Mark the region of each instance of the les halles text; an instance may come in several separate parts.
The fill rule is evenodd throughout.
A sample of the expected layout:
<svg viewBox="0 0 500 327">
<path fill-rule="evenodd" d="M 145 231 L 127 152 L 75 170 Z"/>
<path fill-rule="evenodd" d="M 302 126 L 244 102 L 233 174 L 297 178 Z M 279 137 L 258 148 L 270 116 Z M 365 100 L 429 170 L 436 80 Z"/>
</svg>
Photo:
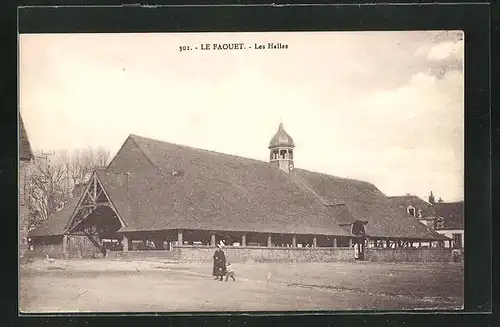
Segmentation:
<svg viewBox="0 0 500 327">
<path fill-rule="evenodd" d="M 236 50 L 248 50 L 246 49 L 255 50 L 280 50 L 289 48 L 288 44 L 284 44 L 279 42 L 270 42 L 266 43 L 255 43 L 247 45 L 244 43 L 211 43 L 213 44 L 206 43 L 193 47 L 194 46 L 184 45 L 178 47 L 180 52 L 186 51 L 197 50 L 209 50 L 213 51 Z"/>
</svg>

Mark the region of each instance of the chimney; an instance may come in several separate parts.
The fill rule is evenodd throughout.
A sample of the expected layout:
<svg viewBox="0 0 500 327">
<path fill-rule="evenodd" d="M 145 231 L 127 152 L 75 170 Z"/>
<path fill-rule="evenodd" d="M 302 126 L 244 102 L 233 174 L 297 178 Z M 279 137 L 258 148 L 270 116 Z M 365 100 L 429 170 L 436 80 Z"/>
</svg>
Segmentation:
<svg viewBox="0 0 500 327">
<path fill-rule="evenodd" d="M 431 190 L 429 197 L 429 202 L 430 204 L 434 204 L 435 203 L 435 199 L 432 191 Z"/>
</svg>

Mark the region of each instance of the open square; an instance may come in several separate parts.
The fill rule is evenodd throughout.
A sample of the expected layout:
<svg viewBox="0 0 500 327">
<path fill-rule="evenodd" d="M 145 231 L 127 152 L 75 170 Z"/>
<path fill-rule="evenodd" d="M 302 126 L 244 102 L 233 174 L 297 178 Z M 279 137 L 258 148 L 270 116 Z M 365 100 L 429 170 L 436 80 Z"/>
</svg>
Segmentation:
<svg viewBox="0 0 500 327">
<path fill-rule="evenodd" d="M 22 313 L 43 312 L 184 312 L 207 311 L 272 311 L 361 310 L 366 309 L 385 310 L 462 309 L 463 275 L 463 263 L 373 263 L 363 262 L 341 263 L 235 263 L 236 282 L 215 281 L 211 275 L 211 265 L 207 263 L 185 263 L 158 261 L 58 260 L 50 264 L 42 259 L 21 265 L 20 286 L 21 292 L 20 309 Z"/>
</svg>

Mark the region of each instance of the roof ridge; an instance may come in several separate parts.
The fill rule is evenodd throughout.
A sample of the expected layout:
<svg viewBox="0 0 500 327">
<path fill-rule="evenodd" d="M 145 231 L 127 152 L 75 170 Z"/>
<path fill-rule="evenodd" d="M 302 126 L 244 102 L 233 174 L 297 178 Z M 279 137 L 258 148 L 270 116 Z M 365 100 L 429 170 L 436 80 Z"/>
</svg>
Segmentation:
<svg viewBox="0 0 500 327">
<path fill-rule="evenodd" d="M 212 154 L 216 155 L 220 155 L 241 159 L 257 162 L 262 164 L 266 164 L 269 162 L 253 158 L 245 157 L 237 155 L 211 150 L 201 148 L 193 146 L 176 143 L 147 137 L 142 136 L 134 134 L 130 134 L 131 137 L 136 138 L 142 139 L 150 141 L 162 143 L 174 146 L 180 147 Z"/>
<path fill-rule="evenodd" d="M 302 189 L 308 192 L 314 196 L 320 203 L 326 206 L 331 205 L 331 203 L 323 198 L 323 197 L 316 192 L 312 186 L 308 185 L 306 181 L 305 181 L 294 173 L 291 173 L 290 175 L 293 182 Z"/>
<path fill-rule="evenodd" d="M 157 142 L 174 146 L 201 152 L 208 153 L 214 155 L 220 155 L 237 159 L 241 159 L 245 160 L 250 161 L 264 165 L 268 165 L 270 162 L 252 158 L 250 158 L 232 154 L 211 150 L 196 147 L 182 144 L 175 143 L 157 139 L 142 136 L 135 134 L 129 134 L 129 136 L 144 154 L 151 163 L 157 168 L 161 171 L 161 169 L 154 162 L 149 155 L 146 154 L 144 150 L 137 141 L 137 139 L 142 139 L 148 141 Z M 357 179 L 337 176 L 330 174 L 302 168 L 295 167 L 294 171 L 302 171 L 327 176 L 333 178 L 356 182 L 366 184 L 375 187 L 379 192 L 383 192 L 377 187 L 373 183 Z"/>
<path fill-rule="evenodd" d="M 129 136 L 130 138 L 138 148 L 141 152 L 152 165 L 162 174 L 164 173 L 162 169 L 156 164 L 155 163 L 151 157 L 151 156 L 146 153 L 147 151 L 140 146 L 140 144 L 134 139 L 137 137 L 142 138 L 139 136 L 134 134 L 130 134 Z"/>
</svg>

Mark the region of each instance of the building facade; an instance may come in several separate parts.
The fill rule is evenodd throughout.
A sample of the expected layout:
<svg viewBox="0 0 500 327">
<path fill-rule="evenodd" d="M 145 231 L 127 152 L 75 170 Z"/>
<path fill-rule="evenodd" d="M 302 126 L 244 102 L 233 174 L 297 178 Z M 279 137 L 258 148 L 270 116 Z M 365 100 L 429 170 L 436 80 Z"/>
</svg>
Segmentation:
<svg viewBox="0 0 500 327">
<path fill-rule="evenodd" d="M 32 170 L 34 157 L 25 127 L 21 117 L 20 116 L 18 125 L 19 129 L 19 159 L 20 157 L 19 166 L 19 242 L 21 254 L 27 249 L 28 243 L 29 210 L 29 176 Z"/>
</svg>

